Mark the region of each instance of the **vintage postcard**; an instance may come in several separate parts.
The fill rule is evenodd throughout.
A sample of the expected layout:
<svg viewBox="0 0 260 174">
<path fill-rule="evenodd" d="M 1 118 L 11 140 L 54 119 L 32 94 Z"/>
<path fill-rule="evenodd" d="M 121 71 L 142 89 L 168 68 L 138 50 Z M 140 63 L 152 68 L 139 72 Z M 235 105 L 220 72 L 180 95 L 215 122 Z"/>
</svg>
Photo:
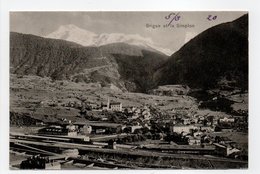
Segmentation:
<svg viewBox="0 0 260 174">
<path fill-rule="evenodd" d="M 63 11 L 29 12 L 11 11 L 10 16 L 10 140 L 10 169 L 77 169 L 81 170 L 96 169 L 248 169 L 248 164 L 248 11 L 145 11 L 121 11 L 67 12 Z"/>
</svg>

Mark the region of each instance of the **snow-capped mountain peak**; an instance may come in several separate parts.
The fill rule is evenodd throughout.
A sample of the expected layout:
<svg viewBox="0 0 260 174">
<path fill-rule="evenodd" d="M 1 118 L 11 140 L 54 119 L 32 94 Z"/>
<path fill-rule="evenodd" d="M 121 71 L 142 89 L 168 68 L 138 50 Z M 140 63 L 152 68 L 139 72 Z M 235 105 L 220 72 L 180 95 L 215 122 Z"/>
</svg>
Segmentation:
<svg viewBox="0 0 260 174">
<path fill-rule="evenodd" d="M 80 28 L 74 25 L 70 24 L 68 25 L 61 26 L 58 28 L 59 29 L 55 31 L 44 37 L 58 39 L 60 39 L 69 41 L 77 43 L 84 46 L 88 46 L 93 45 L 93 38 L 97 37 L 98 36 L 94 33 Z"/>
<path fill-rule="evenodd" d="M 93 32 L 80 28 L 72 24 L 68 24 L 70 25 L 65 25 L 61 26 L 55 31 L 51 33 L 44 37 L 49 38 L 60 39 L 77 43 L 84 46 L 99 46 L 108 44 L 121 42 L 142 47 L 145 48 L 149 50 L 156 50 L 163 53 L 167 55 L 169 55 L 173 53 L 171 50 L 159 47 L 151 40 L 153 39 L 143 37 L 137 34 L 133 34 L 113 33 L 107 33 L 97 34 Z"/>
</svg>

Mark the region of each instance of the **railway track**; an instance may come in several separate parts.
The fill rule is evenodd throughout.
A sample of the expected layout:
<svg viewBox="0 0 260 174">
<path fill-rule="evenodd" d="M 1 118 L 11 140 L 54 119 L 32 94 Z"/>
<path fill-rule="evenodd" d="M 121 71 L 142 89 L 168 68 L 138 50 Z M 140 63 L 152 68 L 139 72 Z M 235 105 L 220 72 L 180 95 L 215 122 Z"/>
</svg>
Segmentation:
<svg viewBox="0 0 260 174">
<path fill-rule="evenodd" d="M 75 143 L 68 137 L 46 136 L 30 135 L 18 134 L 20 135 L 10 134 L 10 148 L 15 150 L 26 151 L 30 153 L 36 153 L 46 155 L 56 155 L 45 151 L 40 149 L 57 149 L 61 150 L 72 149 L 77 149 L 82 154 L 86 154 L 90 153 L 103 156 L 109 156 L 129 158 L 138 158 L 140 157 L 144 159 L 148 157 L 149 158 L 153 159 L 157 157 L 162 157 L 160 158 L 175 160 L 180 165 L 174 166 L 168 166 L 169 169 L 170 167 L 177 168 L 181 168 L 181 161 L 190 161 L 191 163 L 195 161 L 199 162 L 203 162 L 210 168 L 215 168 L 216 163 L 226 163 L 232 164 L 236 166 L 247 166 L 249 162 L 233 159 L 229 159 L 221 157 L 208 157 L 200 155 L 185 154 L 167 153 L 154 150 L 150 149 L 139 149 L 135 146 L 119 144 L 117 149 L 109 149 L 104 147 L 107 147 L 107 143 L 97 142 L 89 142 Z M 159 165 L 147 164 L 143 165 L 137 162 L 129 161 L 129 165 L 133 167 L 135 166 L 143 168 L 167 168 L 167 166 Z M 18 144 L 21 149 L 16 149 Z M 34 148 L 25 148 L 30 146 Z M 116 166 L 119 168 L 124 166 Z M 86 163 L 91 161 L 85 161 Z"/>
<path fill-rule="evenodd" d="M 238 160 L 221 158 L 214 158 L 201 156 L 197 155 L 177 154 L 173 154 L 158 152 L 151 151 L 138 149 L 135 149 L 132 151 L 128 149 L 108 149 L 101 147 L 103 146 L 95 145 L 79 144 L 75 143 L 57 142 L 59 141 L 47 142 L 37 142 L 29 140 L 10 139 L 10 143 L 13 143 L 17 144 L 17 143 L 37 146 L 57 148 L 70 149 L 75 149 L 75 148 L 82 151 L 87 151 L 101 153 L 108 153 L 112 154 L 137 156 L 150 157 L 159 157 L 157 156 L 164 157 L 168 157 L 173 159 L 200 160 L 208 160 L 220 162 L 229 162 L 236 163 L 247 164 L 247 162 Z"/>
</svg>

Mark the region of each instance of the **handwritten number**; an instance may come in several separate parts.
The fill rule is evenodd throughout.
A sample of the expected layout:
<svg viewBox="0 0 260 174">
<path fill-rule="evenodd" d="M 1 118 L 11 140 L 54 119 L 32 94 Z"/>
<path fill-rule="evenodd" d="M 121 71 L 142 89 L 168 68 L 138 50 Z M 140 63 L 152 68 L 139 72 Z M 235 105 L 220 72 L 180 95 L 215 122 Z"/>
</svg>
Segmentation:
<svg viewBox="0 0 260 174">
<path fill-rule="evenodd" d="M 214 15 L 208 15 L 208 18 L 206 18 L 210 21 L 213 21 L 217 19 L 217 16 L 216 15 L 212 16 Z"/>
<path fill-rule="evenodd" d="M 170 22 L 167 24 L 169 25 L 174 21 L 179 21 L 181 17 L 179 14 L 180 13 L 170 13 L 169 15 L 165 16 L 165 19 L 169 20 L 170 18 Z"/>
</svg>

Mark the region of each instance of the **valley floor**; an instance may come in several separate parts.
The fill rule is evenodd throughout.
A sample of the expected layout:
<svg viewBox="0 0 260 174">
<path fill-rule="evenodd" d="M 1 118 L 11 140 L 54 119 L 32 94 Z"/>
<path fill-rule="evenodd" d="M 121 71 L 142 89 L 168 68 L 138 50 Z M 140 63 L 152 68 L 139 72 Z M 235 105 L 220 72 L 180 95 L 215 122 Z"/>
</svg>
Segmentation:
<svg viewBox="0 0 260 174">
<path fill-rule="evenodd" d="M 101 166 L 97 161 L 99 156 L 106 161 L 101 164 L 111 166 L 105 163 L 116 163 L 119 167 L 127 162 L 126 158 L 131 158 L 129 165 L 133 167 L 144 168 L 215 168 L 219 169 L 224 168 L 247 168 L 248 139 L 247 129 L 243 121 L 232 123 L 233 127 L 226 131 L 221 131 L 215 132 L 214 127 L 220 123 L 214 122 L 222 118 L 233 118 L 233 115 L 220 111 L 215 111 L 205 108 L 199 108 L 199 102 L 196 98 L 186 95 L 174 95 L 170 96 L 123 92 L 115 90 L 95 84 L 76 83 L 67 81 L 53 81 L 48 78 L 43 78 L 35 76 L 25 76 L 21 77 L 12 74 L 10 85 L 10 133 L 20 133 L 28 135 L 36 135 L 40 129 L 57 124 L 91 125 L 96 132 L 88 136 L 94 141 L 94 147 L 101 145 L 105 152 L 100 152 L 98 148 L 93 151 L 88 149 L 81 150 L 81 156 L 88 155 L 88 160 L 92 157 L 97 169 Z M 236 144 L 233 146 L 243 152 L 243 157 L 240 153 L 229 158 L 225 155 L 216 155 L 214 144 L 228 139 Z M 112 102 L 122 103 L 124 109 L 120 112 L 111 111 L 107 112 L 101 108 L 97 109 L 89 108 L 86 105 L 93 107 L 100 107 L 108 102 L 108 98 Z M 74 159 L 73 163 L 63 163 L 62 168 L 69 169 L 90 169 L 89 164 L 78 165 L 78 163 L 83 163 Z M 26 159 L 30 153 L 13 152 L 11 149 L 10 154 L 10 163 L 12 163 L 17 159 Z M 118 147 L 131 148 L 126 150 L 121 154 L 119 149 L 110 151 L 108 147 L 102 146 L 108 144 L 111 139 L 116 142 Z M 104 128 L 95 129 L 95 127 L 109 126 L 109 129 L 105 128 L 104 131 L 111 131 L 98 136 L 97 132 Z M 176 125 L 182 125 L 185 130 L 181 132 L 171 132 Z M 186 128 L 192 126 L 196 131 L 192 133 L 185 132 Z M 122 132 L 116 132 L 113 128 L 119 125 Z M 147 153 L 148 156 L 137 156 L 138 152 Z M 209 115 L 215 117 L 211 122 L 207 120 Z M 124 127 L 130 127 L 129 132 L 123 132 Z M 95 137 L 107 137 L 97 142 Z M 163 155 L 157 159 L 154 154 L 159 153 Z M 26 139 L 24 143 L 30 144 L 32 140 Z M 190 149 L 199 154 L 192 154 Z M 11 141 L 22 141 L 16 138 Z M 123 155 L 126 151 L 132 154 Z M 118 136 L 117 138 L 107 138 L 109 137 Z M 223 138 L 217 141 L 216 137 Z M 170 153 L 171 157 L 164 156 Z M 202 148 L 202 153 L 197 150 Z M 42 145 L 34 145 L 38 148 Z M 197 131 L 198 137 L 194 136 Z M 202 137 L 206 137 L 202 142 Z M 147 166 L 142 166 L 145 162 Z M 200 158 L 205 160 L 199 161 Z M 110 155 L 115 153 L 118 155 Z M 173 129 L 170 125 L 173 124 Z M 61 142 L 54 142 L 58 144 Z"/>
</svg>

